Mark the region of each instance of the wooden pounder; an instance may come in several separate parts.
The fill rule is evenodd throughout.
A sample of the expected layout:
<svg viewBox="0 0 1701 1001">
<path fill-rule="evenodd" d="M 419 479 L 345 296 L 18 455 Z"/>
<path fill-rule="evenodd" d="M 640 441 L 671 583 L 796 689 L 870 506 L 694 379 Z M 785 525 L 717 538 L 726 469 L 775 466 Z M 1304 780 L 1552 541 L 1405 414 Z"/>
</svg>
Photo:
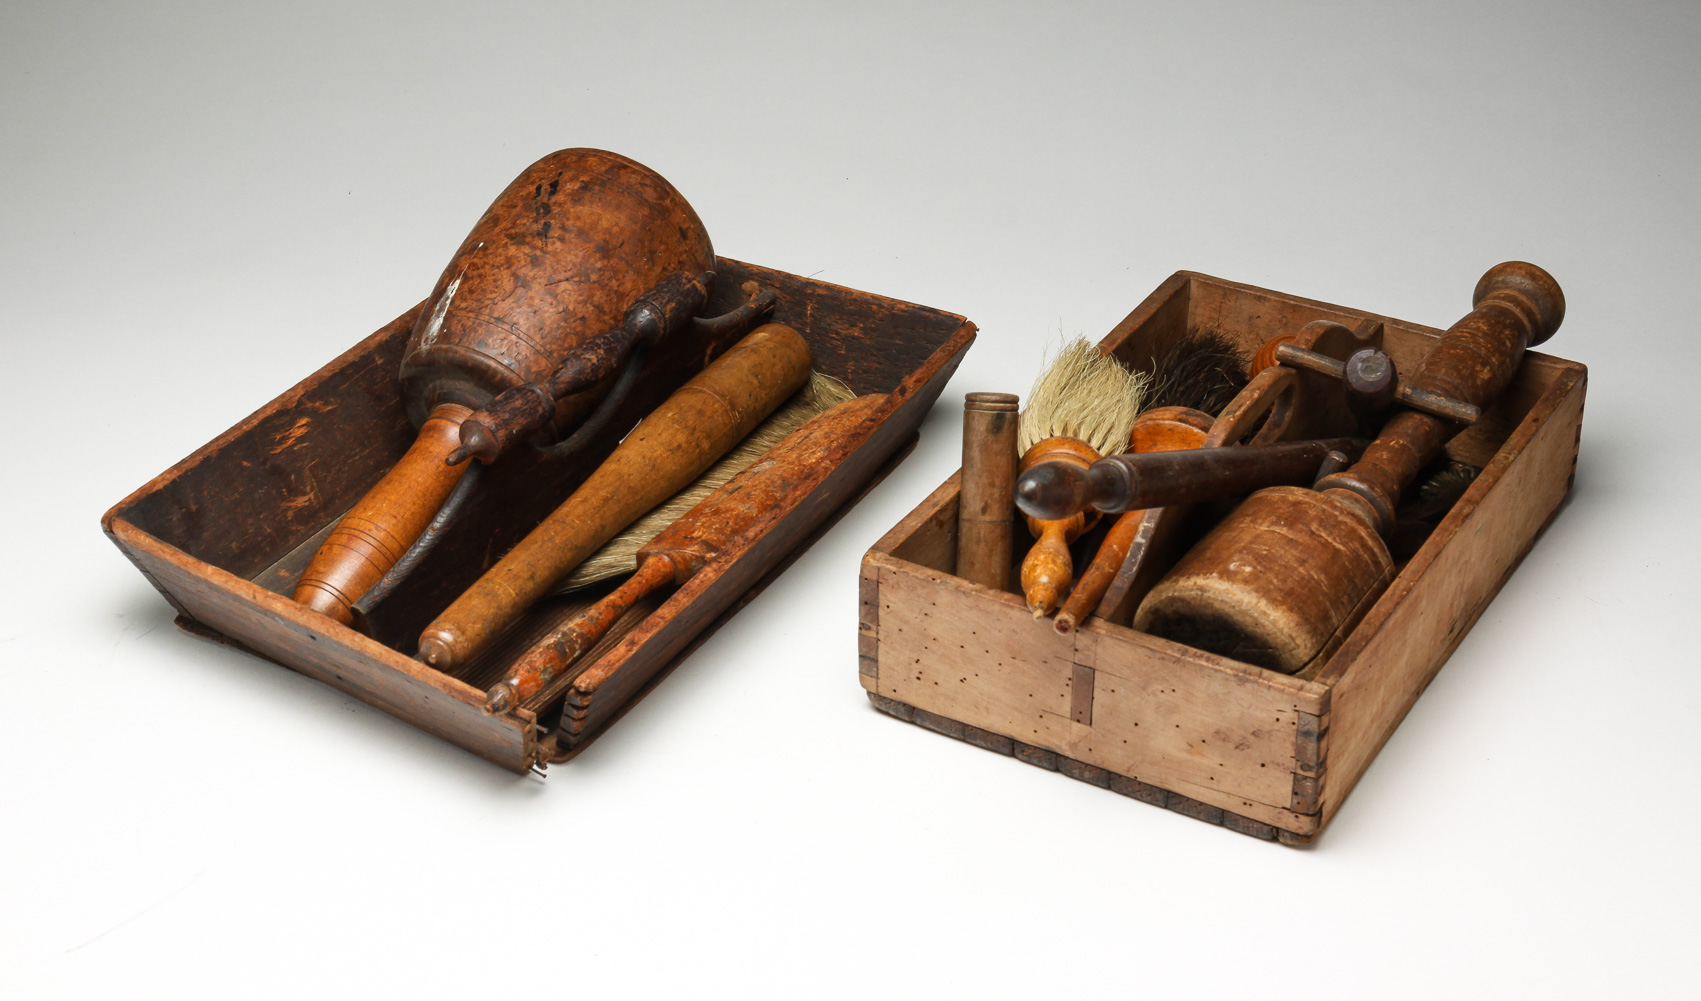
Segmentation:
<svg viewBox="0 0 1701 1001">
<path fill-rule="evenodd" d="M 956 577 L 1000 591 L 1008 587 L 1014 534 L 1014 509 L 1012 498 L 1017 468 L 1018 396 L 1006 393 L 977 392 L 966 395 L 964 410 L 962 462 Z"/>
<path fill-rule="evenodd" d="M 466 663 L 548 591 L 549 587 L 632 522 L 694 480 L 807 381 L 811 365 L 809 346 L 794 329 L 778 324 L 765 324 L 744 338 L 645 417 L 580 488 L 426 628 L 419 641 L 418 659 L 443 671 Z"/>
<path fill-rule="evenodd" d="M 395 563 L 425 529 L 467 468 L 443 464 L 459 442 L 463 420 L 510 389 L 546 380 L 563 362 L 608 328 L 617 326 L 631 302 L 670 274 L 708 272 L 716 261 L 706 229 L 682 195 L 652 170 L 617 154 L 591 149 L 567 149 L 543 157 L 520 174 L 484 212 L 445 269 L 415 324 L 398 372 L 399 390 L 420 438 L 402 461 L 351 510 L 314 556 L 294 592 L 294 599 L 347 625 L 353 621 L 352 607 Z M 599 385 L 560 402 L 549 416 L 556 434 L 571 430 L 597 405 L 607 387 Z"/>
<path fill-rule="evenodd" d="M 871 394 L 849 400 L 819 414 L 770 449 L 761 458 L 711 494 L 639 550 L 636 573 L 614 591 L 534 645 L 488 693 L 486 712 L 503 712 L 532 697 L 592 648 L 639 599 L 668 584 L 683 585 L 716 557 L 768 528 L 771 519 L 814 491 L 835 466 L 831 460 L 843 441 L 885 404 L 885 394 Z"/>
<path fill-rule="evenodd" d="M 1024 559 L 1020 571 L 1020 581 L 1027 606 L 1036 620 L 1054 611 L 1073 580 L 1073 564 L 1068 545 L 1099 520 L 1099 512 L 1089 508 L 1053 521 L 1027 516 L 1026 522 L 1036 541 Z M 1021 459 L 1021 469 L 1023 473 L 1043 463 L 1062 463 L 1085 468 L 1100 458 L 1099 453 L 1083 441 L 1067 436 L 1055 436 L 1038 441 Z"/>
<path fill-rule="evenodd" d="M 1396 413 L 1354 466 L 1321 479 L 1314 490 L 1275 487 L 1254 494 L 1208 535 L 1149 594 L 1134 617 L 1135 628 L 1283 673 L 1294 673 L 1333 651 L 1393 578 L 1393 562 L 1381 537 L 1391 528 L 1399 497 L 1459 427 L 1432 414 L 1406 409 Z M 1510 261 L 1488 270 L 1475 289 L 1472 311 L 1451 327 L 1432 349 L 1412 383 L 1414 388 L 1484 408 L 1510 383 L 1526 348 L 1549 339 L 1564 317 L 1564 297 L 1557 283 L 1542 268 Z"/>
</svg>

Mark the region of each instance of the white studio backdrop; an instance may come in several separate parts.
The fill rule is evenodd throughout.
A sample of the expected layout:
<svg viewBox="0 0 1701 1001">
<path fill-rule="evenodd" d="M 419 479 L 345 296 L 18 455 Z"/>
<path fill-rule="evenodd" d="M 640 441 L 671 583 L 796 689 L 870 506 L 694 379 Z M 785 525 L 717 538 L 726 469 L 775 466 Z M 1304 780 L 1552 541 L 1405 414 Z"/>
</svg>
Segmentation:
<svg viewBox="0 0 1701 1001">
<path fill-rule="evenodd" d="M 591 994 L 614 997 L 1132 997 L 1693 997 L 1698 674 L 1693 642 L 1696 340 L 1693 290 L 1701 270 L 1701 10 L 1692 4 L 273 4 L 10 4 L 0 14 L 0 341 L 14 406 L 0 527 L 0 819 L 0 994 L 10 997 Z M 526 164 L 557 147 L 612 148 L 659 170 L 693 201 L 721 254 L 967 315 L 982 331 L 906 462 L 587 753 L 543 779 L 515 777 L 292 673 L 177 631 L 168 606 L 97 530 L 103 510 L 423 297 L 482 207 Z M 860 554 L 956 467 L 962 394 L 1028 389 L 1048 337 L 1103 334 L 1170 273 L 1184 268 L 1444 327 L 1464 313 L 1481 271 L 1507 258 L 1540 263 L 1565 286 L 1570 311 L 1547 350 L 1591 367 L 1581 458 L 1574 494 L 1311 850 L 1266 845 L 909 727 L 872 711 L 855 680 L 856 575 Z"/>
</svg>

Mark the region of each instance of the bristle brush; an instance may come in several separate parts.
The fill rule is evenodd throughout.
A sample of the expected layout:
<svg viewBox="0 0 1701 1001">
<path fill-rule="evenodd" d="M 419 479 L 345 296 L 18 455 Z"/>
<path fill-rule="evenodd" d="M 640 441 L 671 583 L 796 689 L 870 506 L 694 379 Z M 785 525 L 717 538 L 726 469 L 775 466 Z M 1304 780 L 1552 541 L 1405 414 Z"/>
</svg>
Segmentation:
<svg viewBox="0 0 1701 1001">
<path fill-rule="evenodd" d="M 1145 374 L 1132 372 L 1081 337 L 1068 342 L 1035 382 L 1020 420 L 1018 439 L 1022 471 L 1043 461 L 1064 461 L 1087 467 L 1105 453 L 1125 447 L 1151 380 Z M 1051 613 L 1074 578 L 1068 545 L 1097 520 L 1097 512 L 1086 512 L 1067 519 L 1049 521 L 1027 518 L 1028 525 L 1037 540 L 1022 563 L 1021 582 L 1027 604 L 1036 619 Z"/>
</svg>

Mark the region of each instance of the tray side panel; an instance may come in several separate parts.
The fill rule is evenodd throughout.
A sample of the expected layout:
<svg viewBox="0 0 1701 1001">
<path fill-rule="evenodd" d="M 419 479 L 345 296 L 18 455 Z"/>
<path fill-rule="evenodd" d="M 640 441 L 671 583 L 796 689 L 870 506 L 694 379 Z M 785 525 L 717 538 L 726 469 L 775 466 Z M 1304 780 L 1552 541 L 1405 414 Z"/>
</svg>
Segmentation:
<svg viewBox="0 0 1701 1001">
<path fill-rule="evenodd" d="M 256 653 L 346 693 L 382 711 L 511 770 L 524 773 L 535 758 L 535 741 L 528 721 L 486 715 L 481 711 L 482 694 L 251 582 L 182 554 L 120 518 L 110 524 L 114 542 L 185 615 Z"/>
<path fill-rule="evenodd" d="M 1580 433 L 1587 376 L 1582 366 L 1566 362 L 1567 368 L 1457 505 L 1316 679 L 1332 688 L 1327 758 L 1322 764 L 1321 805 L 1325 824 L 1339 807 L 1393 731 L 1558 510 L 1571 484 Z"/>
</svg>

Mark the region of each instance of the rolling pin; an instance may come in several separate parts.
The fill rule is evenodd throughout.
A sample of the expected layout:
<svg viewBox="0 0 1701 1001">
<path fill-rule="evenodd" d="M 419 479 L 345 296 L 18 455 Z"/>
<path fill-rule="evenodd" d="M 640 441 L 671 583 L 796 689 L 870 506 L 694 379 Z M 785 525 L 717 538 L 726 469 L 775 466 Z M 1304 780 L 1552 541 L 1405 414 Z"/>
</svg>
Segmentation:
<svg viewBox="0 0 1701 1001">
<path fill-rule="evenodd" d="M 1187 554 L 1147 596 L 1135 616 L 1134 628 L 1277 671 L 1292 674 L 1334 649 L 1392 580 L 1394 564 L 1382 537 L 1392 528 L 1398 498 L 1461 425 L 1433 413 L 1407 408 L 1397 410 L 1354 465 L 1319 480 L 1313 489 L 1278 487 L 1255 492 Z M 1487 407 L 1511 382 L 1527 347 L 1546 341 L 1562 323 L 1565 306 L 1562 291 L 1550 275 L 1530 263 L 1507 262 L 1488 270 L 1475 288 L 1472 311 L 1448 329 L 1431 350 L 1408 388 L 1443 398 L 1451 409 Z"/>
<path fill-rule="evenodd" d="M 467 662 L 563 577 L 626 526 L 686 486 L 807 381 L 811 365 L 809 346 L 794 329 L 770 322 L 746 336 L 643 419 L 593 474 L 563 503 L 422 632 L 417 658 L 445 672 Z"/>
<path fill-rule="evenodd" d="M 884 393 L 856 397 L 815 416 L 638 550 L 636 573 L 615 590 L 534 645 L 487 694 L 486 712 L 502 712 L 530 698 L 592 648 L 637 601 L 665 585 L 683 585 L 716 557 L 770 527 L 772 520 L 812 493 L 837 465 L 834 461 L 846 439 L 884 404 Z"/>
<path fill-rule="evenodd" d="M 491 203 L 448 264 L 415 323 L 398 371 L 399 390 L 419 436 L 402 460 L 345 515 L 312 558 L 293 592 L 294 599 L 347 625 L 353 620 L 352 606 L 395 565 L 421 535 L 468 470 L 467 464 L 449 465 L 445 460 L 460 447 L 464 420 L 508 391 L 547 380 L 558 367 L 618 324 L 633 301 L 677 272 L 695 276 L 713 268 L 716 258 L 703 224 L 681 194 L 656 173 L 630 159 L 599 150 L 571 149 L 554 152 L 528 167 Z M 600 384 L 551 409 L 555 434 L 578 426 L 608 393 Z"/>
</svg>

